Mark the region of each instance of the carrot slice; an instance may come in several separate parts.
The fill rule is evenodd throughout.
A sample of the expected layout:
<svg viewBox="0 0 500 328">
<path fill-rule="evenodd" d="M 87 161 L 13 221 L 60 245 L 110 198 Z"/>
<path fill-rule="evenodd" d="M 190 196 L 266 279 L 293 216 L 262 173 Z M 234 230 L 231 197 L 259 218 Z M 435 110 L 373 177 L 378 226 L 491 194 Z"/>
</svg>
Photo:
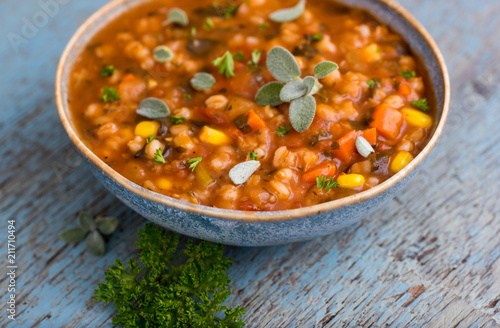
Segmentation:
<svg viewBox="0 0 500 328">
<path fill-rule="evenodd" d="M 306 173 L 302 176 L 302 180 L 307 183 L 312 183 L 316 182 L 316 178 L 322 176 L 331 177 L 335 176 L 336 172 L 336 168 L 335 164 L 329 163 L 325 164 L 323 164 L 320 166 Z"/>
<path fill-rule="evenodd" d="M 132 74 L 128 74 L 126 75 L 122 78 L 121 82 L 133 81 L 137 79 L 138 78 L 134 75 Z"/>
<path fill-rule="evenodd" d="M 248 123 L 253 130 L 255 131 L 259 130 L 265 126 L 265 122 L 253 111 L 255 110 L 250 110 L 248 114 Z"/>
<path fill-rule="evenodd" d="M 407 96 L 411 95 L 412 91 L 409 85 L 405 84 L 400 84 L 399 88 L 398 89 L 398 93 L 402 96 L 408 97 Z"/>
<path fill-rule="evenodd" d="M 361 136 L 367 140 L 370 144 L 371 145 L 375 145 L 377 142 L 377 131 L 375 128 L 371 128 L 371 129 L 364 130 L 361 134 Z"/>
<path fill-rule="evenodd" d="M 400 133 L 400 130 L 404 120 L 404 115 L 397 110 L 385 104 L 381 104 L 375 108 L 373 115 L 373 120 L 369 127 L 376 128 L 377 132 L 386 138 L 392 139 L 396 139 Z"/>
<path fill-rule="evenodd" d="M 332 151 L 333 155 L 339 159 L 345 162 L 349 162 L 355 153 L 356 151 L 355 141 L 358 136 L 359 131 L 352 130 L 345 135 L 336 141 L 338 142 L 339 148 Z"/>
</svg>

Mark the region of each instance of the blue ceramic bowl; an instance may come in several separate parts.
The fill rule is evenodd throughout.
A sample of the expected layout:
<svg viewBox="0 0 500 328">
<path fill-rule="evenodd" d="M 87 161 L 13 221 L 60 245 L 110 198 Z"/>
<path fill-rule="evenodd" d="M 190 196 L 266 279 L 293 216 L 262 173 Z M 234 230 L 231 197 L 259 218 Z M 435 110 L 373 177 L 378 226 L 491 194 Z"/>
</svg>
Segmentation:
<svg viewBox="0 0 500 328">
<path fill-rule="evenodd" d="M 419 57 L 426 67 L 428 74 L 428 81 L 431 85 L 438 118 L 433 135 L 425 148 L 407 167 L 386 181 L 371 189 L 349 197 L 314 206 L 298 209 L 274 212 L 251 212 L 220 209 L 183 202 L 148 190 L 130 181 L 113 170 L 88 149 L 76 133 L 68 107 L 67 92 L 68 77 L 72 64 L 93 35 L 114 18 L 144 0 L 115 0 L 106 5 L 87 20 L 75 34 L 65 49 L 59 64 L 56 81 L 56 98 L 60 117 L 69 136 L 85 159 L 94 175 L 115 195 L 125 204 L 146 218 L 164 227 L 189 236 L 230 245 L 245 246 L 261 246 L 281 244 L 306 240 L 326 235 L 359 221 L 370 214 L 396 195 L 417 172 L 420 166 L 435 145 L 444 127 L 449 107 L 450 90 L 448 72 L 441 53 L 427 31 L 405 10 L 401 6 L 390 0 L 338 0 L 338 2 L 364 9 L 399 33 L 407 40 L 415 55 Z"/>
</svg>

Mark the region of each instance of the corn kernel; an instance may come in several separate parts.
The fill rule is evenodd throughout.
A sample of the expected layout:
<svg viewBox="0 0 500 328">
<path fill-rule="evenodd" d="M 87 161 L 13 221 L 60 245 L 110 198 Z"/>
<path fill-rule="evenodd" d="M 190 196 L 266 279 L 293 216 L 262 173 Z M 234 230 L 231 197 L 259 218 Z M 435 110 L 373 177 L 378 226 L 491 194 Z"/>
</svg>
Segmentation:
<svg viewBox="0 0 500 328">
<path fill-rule="evenodd" d="M 400 171 L 410 163 L 413 159 L 413 157 L 409 152 L 405 151 L 399 151 L 393 158 L 390 165 L 390 170 L 394 173 L 396 173 Z"/>
<path fill-rule="evenodd" d="M 364 176 L 359 174 L 343 174 L 345 175 L 340 175 L 337 180 L 338 183 L 340 188 L 352 189 L 355 188 L 359 187 L 363 185 L 365 180 Z"/>
<path fill-rule="evenodd" d="M 140 136 L 144 138 L 147 138 L 152 135 L 156 136 L 157 132 L 160 127 L 160 123 L 156 121 L 141 121 L 135 128 L 135 135 Z"/>
<path fill-rule="evenodd" d="M 204 142 L 209 143 L 215 145 L 221 145 L 231 143 L 231 138 L 224 133 L 220 131 L 214 129 L 207 126 L 204 126 L 200 133 L 199 139 Z"/>
<path fill-rule="evenodd" d="M 156 181 L 156 185 L 161 189 L 164 190 L 168 190 L 172 189 L 173 184 L 172 183 L 169 179 L 165 178 L 160 178 Z"/>
<path fill-rule="evenodd" d="M 427 128 L 431 127 L 433 123 L 433 119 L 428 115 L 418 110 L 413 109 L 408 107 L 406 107 L 402 109 L 402 113 L 404 114 L 406 121 L 410 125 L 422 128 Z"/>
</svg>

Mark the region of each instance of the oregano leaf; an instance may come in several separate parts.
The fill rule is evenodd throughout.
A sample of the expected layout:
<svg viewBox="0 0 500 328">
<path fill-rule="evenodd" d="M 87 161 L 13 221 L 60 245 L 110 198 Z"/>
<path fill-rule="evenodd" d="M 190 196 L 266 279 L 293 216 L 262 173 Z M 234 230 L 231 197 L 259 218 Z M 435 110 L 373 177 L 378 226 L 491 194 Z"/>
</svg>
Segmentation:
<svg viewBox="0 0 500 328">
<path fill-rule="evenodd" d="M 339 67 L 336 63 L 329 61 L 325 61 L 318 63 L 314 68 L 314 73 L 316 77 L 320 79 L 325 77 L 331 73 L 339 68 Z"/>
<path fill-rule="evenodd" d="M 281 89 L 280 93 L 280 97 L 281 101 L 285 102 L 289 102 L 300 97 L 301 97 L 307 93 L 308 89 L 308 88 L 303 82 L 299 81 L 292 81 L 288 83 Z"/>
<path fill-rule="evenodd" d="M 88 251 L 92 254 L 98 256 L 103 256 L 105 253 L 105 243 L 103 238 L 98 231 L 94 230 L 95 231 L 90 232 L 86 238 L 86 246 Z"/>
<path fill-rule="evenodd" d="M 299 132 L 304 132 L 311 124 L 315 116 L 316 108 L 316 102 L 314 97 L 310 95 L 306 95 L 306 96 L 293 100 L 290 105 L 289 114 L 290 121 L 294 129 Z"/>
<path fill-rule="evenodd" d="M 229 176 L 231 180 L 232 180 L 234 184 L 239 185 L 245 183 L 260 166 L 262 164 L 258 161 L 254 160 L 250 160 L 236 165 L 229 171 Z"/>
<path fill-rule="evenodd" d="M 306 0 L 300 0 L 298 4 L 296 6 L 279 10 L 274 12 L 270 14 L 269 18 L 274 21 L 280 23 L 293 21 L 294 20 L 301 16 L 305 9 Z"/>
<path fill-rule="evenodd" d="M 140 103 L 139 108 L 135 111 L 140 115 L 146 117 L 150 119 L 167 118 L 166 117 L 170 116 L 170 111 L 168 107 L 165 102 L 157 98 L 151 97 L 143 99 Z"/>
<path fill-rule="evenodd" d="M 256 103 L 262 106 L 266 106 L 268 105 L 273 107 L 279 105 L 283 103 L 280 98 L 280 93 L 283 87 L 284 87 L 281 83 L 277 82 L 270 82 L 259 89 L 255 97 Z"/>
<path fill-rule="evenodd" d="M 174 55 L 173 51 L 169 48 L 166 46 L 163 45 L 159 46 L 154 49 L 153 56 L 155 60 L 156 61 L 161 63 L 166 62 L 173 60 L 175 56 Z"/>
<path fill-rule="evenodd" d="M 271 74 L 279 81 L 286 83 L 291 81 L 295 78 L 301 76 L 301 71 L 299 66 L 296 61 L 294 56 L 286 49 L 278 46 L 271 49 L 268 54 L 267 59 L 267 66 Z"/>
<path fill-rule="evenodd" d="M 96 220 L 97 228 L 101 233 L 105 235 L 109 235 L 113 233 L 116 229 L 118 225 L 118 219 L 114 217 L 98 217 Z"/>
<path fill-rule="evenodd" d="M 311 76 L 308 76 L 303 79 L 303 83 L 307 88 L 307 94 L 310 94 L 314 87 L 316 83 L 316 79 L 315 78 Z"/>
<path fill-rule="evenodd" d="M 213 87 L 216 81 L 213 75 L 212 75 L 208 73 L 196 73 L 192 79 L 190 81 L 191 86 L 196 90 L 200 91 L 209 89 Z"/>
<path fill-rule="evenodd" d="M 96 229 L 96 225 L 93 219 L 88 213 L 82 212 L 78 214 L 78 223 L 80 227 L 81 228 L 86 232 L 92 231 Z"/>
<path fill-rule="evenodd" d="M 86 233 L 82 228 L 78 227 L 73 227 L 75 228 L 70 228 L 63 231 L 59 234 L 59 237 L 64 241 L 68 243 L 75 243 L 79 242 L 85 238 Z"/>
<path fill-rule="evenodd" d="M 167 18 L 167 19 L 164 23 L 164 25 L 167 25 L 171 23 L 180 24 L 178 25 L 186 26 L 189 24 L 189 20 L 184 10 L 177 8 L 172 8 L 169 12 Z"/>
</svg>

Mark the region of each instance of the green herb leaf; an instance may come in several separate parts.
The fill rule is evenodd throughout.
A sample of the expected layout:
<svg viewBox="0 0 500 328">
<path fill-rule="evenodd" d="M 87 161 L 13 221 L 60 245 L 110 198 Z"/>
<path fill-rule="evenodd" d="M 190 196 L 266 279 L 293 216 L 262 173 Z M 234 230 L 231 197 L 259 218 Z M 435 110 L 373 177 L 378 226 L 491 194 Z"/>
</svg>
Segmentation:
<svg viewBox="0 0 500 328">
<path fill-rule="evenodd" d="M 304 132 L 311 124 L 315 116 L 316 106 L 316 101 L 314 97 L 310 95 L 307 95 L 303 97 L 293 100 L 290 105 L 289 113 L 290 121 L 295 130 L 299 132 Z"/>
<path fill-rule="evenodd" d="M 323 35 L 322 34 L 316 33 L 317 34 L 313 34 L 311 37 L 312 40 L 315 41 L 321 41 L 323 39 Z"/>
<path fill-rule="evenodd" d="M 261 30 L 265 30 L 269 27 L 270 23 L 268 22 L 265 23 L 260 25 L 259 24 L 259 29 Z"/>
<path fill-rule="evenodd" d="M 366 158 L 371 154 L 375 152 L 375 151 L 368 141 L 364 138 L 360 136 L 356 138 L 355 143 L 356 148 L 360 155 L 361 155 Z"/>
<path fill-rule="evenodd" d="M 156 138 L 156 137 L 155 135 L 151 135 L 146 139 L 146 143 L 148 144 Z"/>
<path fill-rule="evenodd" d="M 174 125 L 183 123 L 185 120 L 186 122 L 186 118 L 182 117 L 172 116 L 170 116 L 170 120 Z"/>
<path fill-rule="evenodd" d="M 207 17 L 205 22 L 203 26 L 201 27 L 206 30 L 211 30 L 212 28 L 213 30 L 214 24 L 211 18 L 209 17 Z"/>
<path fill-rule="evenodd" d="M 140 103 L 139 107 L 136 111 L 138 115 L 140 115 L 152 119 L 166 118 L 170 115 L 170 111 L 168 107 L 165 102 L 160 99 L 152 97 L 143 99 Z"/>
<path fill-rule="evenodd" d="M 104 86 L 102 94 L 100 99 L 104 102 L 109 102 L 118 101 L 120 98 L 117 89 Z"/>
<path fill-rule="evenodd" d="M 301 97 L 307 93 L 308 89 L 308 88 L 303 82 L 299 81 L 292 81 L 288 83 L 281 89 L 280 93 L 280 97 L 281 101 L 285 102 L 289 102 L 293 100 Z"/>
<path fill-rule="evenodd" d="M 374 79 L 370 79 L 372 80 L 367 81 L 367 83 L 370 89 L 373 89 L 376 85 L 377 84 L 375 80 Z"/>
<path fill-rule="evenodd" d="M 105 274 L 106 280 L 95 291 L 95 300 L 107 303 L 113 302 L 117 312 L 112 320 L 113 324 L 125 327 L 241 327 L 245 324 L 239 318 L 246 311 L 238 307 L 232 309 L 223 305 L 231 293 L 229 286 L 230 278 L 224 273 L 231 267 L 231 259 L 223 256 L 223 246 L 203 241 L 198 243 L 189 240 L 186 246 L 179 249 L 179 240 L 178 236 L 148 222 L 138 233 L 137 247 L 140 251 L 140 262 L 133 258 L 128 260 L 126 266 L 119 258 Z"/>
<path fill-rule="evenodd" d="M 408 68 L 407 70 L 403 72 L 399 72 L 399 75 L 403 77 L 408 80 L 412 78 L 416 77 L 416 72 L 414 71 L 410 71 Z"/>
<path fill-rule="evenodd" d="M 339 68 L 339 67 L 336 63 L 329 61 L 325 61 L 318 63 L 314 68 L 314 73 L 316 77 L 320 79 L 325 77 L 331 73 Z"/>
<path fill-rule="evenodd" d="M 285 127 L 279 126 L 277 129 L 276 135 L 277 134 L 279 136 L 283 136 L 287 134 L 291 129 L 291 127 L 288 123 Z"/>
<path fill-rule="evenodd" d="M 245 59 L 245 55 L 244 57 L 243 51 L 239 51 L 238 53 L 233 56 L 234 60 L 240 61 L 244 61 Z"/>
<path fill-rule="evenodd" d="M 248 156 L 250 159 L 251 160 L 256 160 L 258 158 L 258 154 L 256 152 L 252 151 L 253 152 L 248 152 Z"/>
<path fill-rule="evenodd" d="M 160 148 L 159 148 L 155 151 L 154 160 L 154 164 L 161 164 L 165 163 L 165 160 L 162 153 L 162 149 Z"/>
<path fill-rule="evenodd" d="M 311 94 L 314 88 L 317 83 L 317 79 L 311 76 L 308 76 L 303 79 L 303 83 L 307 88 L 307 94 Z"/>
<path fill-rule="evenodd" d="M 85 232 L 87 232 L 92 231 L 96 229 L 96 225 L 93 218 L 87 213 L 83 212 L 80 212 L 78 216 L 78 223 L 80 227 Z"/>
<path fill-rule="evenodd" d="M 191 100 L 192 96 L 191 95 L 186 93 L 186 94 L 183 95 L 186 100 Z"/>
<path fill-rule="evenodd" d="M 273 107 L 282 104 L 280 97 L 280 93 L 283 87 L 284 87 L 281 83 L 277 82 L 271 82 L 260 88 L 255 97 L 256 103 L 262 106 L 266 106 L 268 105 Z"/>
<path fill-rule="evenodd" d="M 186 26 L 189 24 L 189 20 L 184 10 L 177 8 L 173 8 L 169 11 L 167 19 L 164 23 L 164 25 L 167 25 L 172 23 L 184 26 Z"/>
<path fill-rule="evenodd" d="M 229 19 L 233 17 L 235 15 L 238 8 L 238 6 L 234 5 L 230 5 L 225 8 L 224 9 L 224 17 L 225 19 Z"/>
<path fill-rule="evenodd" d="M 191 86 L 196 90 L 200 91 L 209 89 L 213 87 L 216 81 L 214 76 L 208 73 L 196 73 L 192 79 L 190 81 Z"/>
<path fill-rule="evenodd" d="M 191 171 L 195 171 L 194 170 L 198 164 L 202 161 L 202 156 L 198 156 L 200 157 L 193 158 L 189 160 L 188 161 L 189 165 L 190 164 L 189 168 Z"/>
<path fill-rule="evenodd" d="M 289 82 L 295 79 L 301 75 L 301 70 L 294 57 L 289 51 L 282 47 L 277 46 L 271 49 L 268 54 L 267 59 L 267 66 L 271 74 L 279 81 L 285 83 Z"/>
<path fill-rule="evenodd" d="M 195 37 L 197 33 L 197 29 L 194 27 L 192 27 L 191 30 L 191 37 L 193 38 Z"/>
<path fill-rule="evenodd" d="M 306 0 L 300 0 L 298 4 L 296 6 L 289 8 L 279 10 L 272 13 L 269 17 L 272 20 L 279 23 L 288 22 L 292 21 L 300 17 L 303 13 L 305 9 Z"/>
<path fill-rule="evenodd" d="M 416 101 L 412 101 L 411 104 L 419 109 L 420 109 L 425 112 L 428 112 L 430 108 L 426 98 L 422 98 Z"/>
<path fill-rule="evenodd" d="M 96 220 L 97 228 L 102 234 L 107 235 L 111 235 L 116 229 L 118 225 L 118 219 L 114 217 L 98 217 Z"/>
<path fill-rule="evenodd" d="M 252 62 L 255 66 L 256 65 L 259 63 L 261 56 L 261 52 L 259 50 L 255 49 L 252 52 Z"/>
<path fill-rule="evenodd" d="M 259 161 L 254 160 L 250 160 L 236 165 L 229 171 L 229 176 L 231 180 L 232 180 L 234 184 L 239 185 L 245 183 L 255 172 L 259 168 L 261 164 Z"/>
<path fill-rule="evenodd" d="M 106 66 L 100 71 L 100 76 L 103 77 L 103 78 L 112 76 L 116 70 L 116 68 L 114 66 L 110 65 Z"/>
<path fill-rule="evenodd" d="M 59 237 L 64 241 L 68 243 L 77 243 L 81 241 L 85 238 L 86 232 L 82 228 L 78 227 L 73 227 L 75 228 L 70 228 L 63 231 L 59 234 Z"/>
<path fill-rule="evenodd" d="M 86 246 L 88 251 L 92 254 L 96 256 L 103 256 L 105 253 L 105 243 L 102 237 L 98 231 L 94 230 L 87 235 L 86 240 Z"/>
<path fill-rule="evenodd" d="M 153 54 L 155 61 L 156 61 L 161 63 L 166 62 L 173 60 L 175 56 L 171 49 L 163 45 L 156 47 Z"/>
<path fill-rule="evenodd" d="M 230 51 L 226 51 L 226 53 L 222 56 L 216 59 L 212 62 L 214 66 L 219 67 L 219 75 L 223 75 L 227 78 L 234 76 L 234 63 L 233 56 Z"/>
<path fill-rule="evenodd" d="M 339 186 L 338 182 L 333 179 L 332 177 L 328 178 L 327 177 L 323 175 L 324 176 L 318 177 L 316 178 L 317 188 L 327 190 L 335 188 L 338 188 Z"/>
</svg>

